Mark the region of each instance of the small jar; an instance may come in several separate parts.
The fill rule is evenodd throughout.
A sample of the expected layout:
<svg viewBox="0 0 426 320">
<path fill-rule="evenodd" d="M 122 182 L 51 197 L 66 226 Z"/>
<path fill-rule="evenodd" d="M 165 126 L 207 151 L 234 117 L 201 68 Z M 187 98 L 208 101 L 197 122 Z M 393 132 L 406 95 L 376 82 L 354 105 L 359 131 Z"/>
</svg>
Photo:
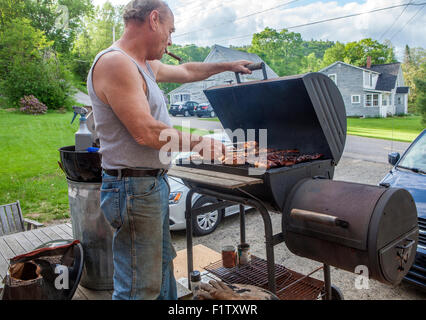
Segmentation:
<svg viewBox="0 0 426 320">
<path fill-rule="evenodd" d="M 245 265 L 250 263 L 251 262 L 250 245 L 246 243 L 243 243 L 238 246 L 238 264 L 241 265 Z"/>
<path fill-rule="evenodd" d="M 193 299 L 196 300 L 198 299 L 198 295 L 200 290 L 201 290 L 201 275 L 199 271 L 194 271 L 190 273 L 190 277 L 191 289 L 193 295 Z"/>
<path fill-rule="evenodd" d="M 236 266 L 237 258 L 237 254 L 234 246 L 224 246 L 222 250 L 222 259 L 223 267 L 226 268 L 233 268 Z"/>
</svg>

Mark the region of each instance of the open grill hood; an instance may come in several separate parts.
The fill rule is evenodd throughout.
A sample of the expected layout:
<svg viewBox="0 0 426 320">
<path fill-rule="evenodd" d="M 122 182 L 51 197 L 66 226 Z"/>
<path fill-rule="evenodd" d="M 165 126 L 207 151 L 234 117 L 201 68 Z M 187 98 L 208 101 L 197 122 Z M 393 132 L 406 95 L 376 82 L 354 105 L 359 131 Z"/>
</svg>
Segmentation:
<svg viewBox="0 0 426 320">
<path fill-rule="evenodd" d="M 243 129 L 247 137 L 247 130 L 256 129 L 256 140 L 259 141 L 258 135 L 259 129 L 267 129 L 268 147 L 280 149 L 298 149 L 302 154 L 321 153 L 327 158 L 333 160 L 337 164 L 341 157 L 345 146 L 347 127 L 345 106 L 340 92 L 333 81 L 321 73 L 308 73 L 308 74 L 261 81 L 256 81 L 238 84 L 213 87 L 204 91 L 213 108 L 225 129 Z"/>
</svg>

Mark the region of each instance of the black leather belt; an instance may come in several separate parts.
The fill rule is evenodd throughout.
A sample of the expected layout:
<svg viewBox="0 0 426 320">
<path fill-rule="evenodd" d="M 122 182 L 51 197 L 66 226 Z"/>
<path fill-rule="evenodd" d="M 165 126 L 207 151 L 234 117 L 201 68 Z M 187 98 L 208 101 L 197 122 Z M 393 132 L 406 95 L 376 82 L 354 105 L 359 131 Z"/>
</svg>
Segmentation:
<svg viewBox="0 0 426 320">
<path fill-rule="evenodd" d="M 114 176 L 119 177 L 117 176 L 126 177 L 137 177 L 156 176 L 163 175 L 167 174 L 168 170 L 162 169 L 123 169 L 119 170 L 104 170 L 104 171 L 107 175 Z"/>
</svg>

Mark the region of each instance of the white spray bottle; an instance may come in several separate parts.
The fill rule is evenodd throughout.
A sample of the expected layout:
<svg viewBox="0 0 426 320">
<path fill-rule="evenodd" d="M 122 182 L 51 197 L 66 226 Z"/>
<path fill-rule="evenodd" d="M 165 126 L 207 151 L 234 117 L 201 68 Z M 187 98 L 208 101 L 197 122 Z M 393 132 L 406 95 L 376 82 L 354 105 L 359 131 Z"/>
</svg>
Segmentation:
<svg viewBox="0 0 426 320">
<path fill-rule="evenodd" d="M 80 123 L 79 130 L 76 132 L 75 137 L 75 151 L 87 151 L 87 149 L 92 147 L 93 142 L 92 138 L 92 134 L 88 128 L 87 125 L 87 120 L 86 115 L 88 114 L 88 110 L 86 109 L 87 108 L 74 106 L 73 108 L 74 110 L 74 115 L 73 119 L 71 123 L 72 124 L 77 116 L 78 115 L 80 115 Z"/>
</svg>

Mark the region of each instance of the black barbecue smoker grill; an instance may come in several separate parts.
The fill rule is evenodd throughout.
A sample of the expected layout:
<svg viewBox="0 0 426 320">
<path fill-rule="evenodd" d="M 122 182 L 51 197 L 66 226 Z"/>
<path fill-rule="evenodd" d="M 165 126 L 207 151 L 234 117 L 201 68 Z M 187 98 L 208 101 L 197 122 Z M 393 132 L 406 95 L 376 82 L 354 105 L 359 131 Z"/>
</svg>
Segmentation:
<svg viewBox="0 0 426 320">
<path fill-rule="evenodd" d="M 345 107 L 341 94 L 332 80 L 320 73 L 315 73 L 267 80 L 264 63 L 251 66 L 252 70 L 262 69 L 266 80 L 241 83 L 237 74 L 237 84 L 214 87 L 204 91 L 224 127 L 232 130 L 241 129 L 246 133 L 250 130 L 267 129 L 268 148 L 284 149 L 298 149 L 301 154 L 323 154 L 322 158 L 289 166 L 268 169 L 263 173 L 249 175 L 250 165 L 195 164 L 183 162 L 174 167 L 169 174 L 181 178 L 191 190 L 186 199 L 186 223 L 188 266 L 188 277 L 193 268 L 192 231 L 192 216 L 222 209 L 230 205 L 240 204 L 240 231 L 241 243 L 246 243 L 245 226 L 245 206 L 255 208 L 261 214 L 264 223 L 266 244 L 266 261 L 254 256 L 250 265 L 228 269 L 223 268 L 220 263 L 209 265 L 206 269 L 224 282 L 256 285 L 268 289 L 282 299 L 331 299 L 340 297 L 338 289 L 331 286 L 330 265 L 355 273 L 357 266 L 367 266 L 369 278 L 393 285 L 399 283 L 411 267 L 416 251 L 418 232 L 416 208 L 412 197 L 406 190 L 343 182 L 333 181 L 334 169 L 339 162 L 345 146 L 347 129 Z M 273 247 L 284 242 L 292 253 L 323 263 L 322 267 L 305 276 L 276 264 Z M 196 193 L 217 198 L 220 203 L 192 209 L 192 197 Z M 282 232 L 274 235 L 270 215 L 272 211 L 282 213 Z M 324 282 L 309 276 L 323 268 Z"/>
</svg>

